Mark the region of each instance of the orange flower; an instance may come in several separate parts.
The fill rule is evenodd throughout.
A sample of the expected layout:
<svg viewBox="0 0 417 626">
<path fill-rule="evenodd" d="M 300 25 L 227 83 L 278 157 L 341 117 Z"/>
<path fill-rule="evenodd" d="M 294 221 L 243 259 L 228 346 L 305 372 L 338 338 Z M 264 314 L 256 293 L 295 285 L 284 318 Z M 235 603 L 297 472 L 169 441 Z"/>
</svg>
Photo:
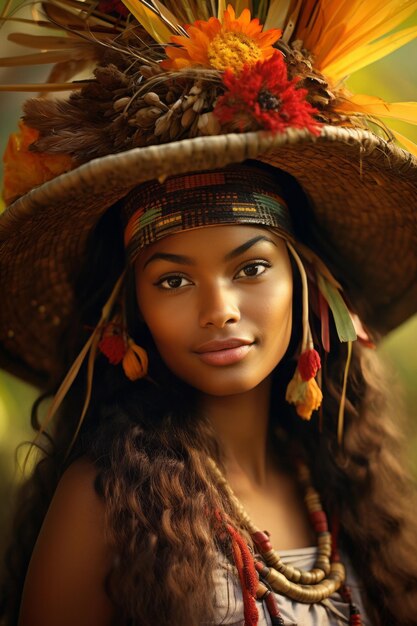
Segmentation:
<svg viewBox="0 0 417 626">
<path fill-rule="evenodd" d="M 39 131 L 26 126 L 22 120 L 19 124 L 19 131 L 10 135 L 3 158 L 4 166 L 4 180 L 3 197 L 7 205 L 33 188 L 71 169 L 74 165 L 72 158 L 68 155 L 63 154 L 57 155 L 33 152 L 28 148 L 39 138 Z"/>
<path fill-rule="evenodd" d="M 307 381 L 303 380 L 299 371 L 297 368 L 293 377 L 287 387 L 285 399 L 288 402 L 295 405 L 296 413 L 302 418 L 306 420 L 310 420 L 313 411 L 317 410 L 320 406 L 322 401 L 322 393 L 314 377 Z"/>
<path fill-rule="evenodd" d="M 148 368 L 148 357 L 146 351 L 141 347 L 134 343 L 132 339 L 129 339 L 128 344 L 128 348 L 123 358 L 122 364 L 125 374 L 132 382 L 146 376 Z"/>
<path fill-rule="evenodd" d="M 169 59 L 163 61 L 161 65 L 165 69 L 177 70 L 192 66 L 198 66 L 211 67 L 220 71 L 230 68 L 235 71 L 240 70 L 244 64 L 252 65 L 258 61 L 270 58 L 274 51 L 272 44 L 276 42 L 281 35 L 281 31 L 277 29 L 271 29 L 262 33 L 263 26 L 259 23 L 259 18 L 251 19 L 250 9 L 244 9 L 238 19 L 232 6 L 228 5 L 227 9 L 224 13 L 223 22 L 213 16 L 207 21 L 198 20 L 191 25 L 185 27 L 189 36 L 172 36 L 171 41 L 181 47 L 166 46 L 165 51 Z"/>
</svg>

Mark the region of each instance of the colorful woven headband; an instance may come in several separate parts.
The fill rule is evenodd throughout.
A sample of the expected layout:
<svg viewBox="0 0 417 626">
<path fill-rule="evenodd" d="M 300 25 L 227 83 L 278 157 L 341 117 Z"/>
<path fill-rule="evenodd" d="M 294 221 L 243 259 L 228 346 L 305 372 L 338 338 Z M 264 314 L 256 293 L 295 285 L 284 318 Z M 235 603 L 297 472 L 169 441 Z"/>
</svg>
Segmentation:
<svg viewBox="0 0 417 626">
<path fill-rule="evenodd" d="M 128 261 L 132 263 L 142 248 L 168 235 L 189 229 L 212 225 L 227 224 L 257 224 L 276 228 L 292 240 L 293 236 L 292 226 L 287 205 L 277 192 L 277 182 L 269 172 L 252 166 L 240 165 L 220 170 L 176 176 L 161 183 L 154 181 L 140 185 L 131 192 L 124 201 L 123 216 L 126 225 L 124 238 Z"/>
</svg>

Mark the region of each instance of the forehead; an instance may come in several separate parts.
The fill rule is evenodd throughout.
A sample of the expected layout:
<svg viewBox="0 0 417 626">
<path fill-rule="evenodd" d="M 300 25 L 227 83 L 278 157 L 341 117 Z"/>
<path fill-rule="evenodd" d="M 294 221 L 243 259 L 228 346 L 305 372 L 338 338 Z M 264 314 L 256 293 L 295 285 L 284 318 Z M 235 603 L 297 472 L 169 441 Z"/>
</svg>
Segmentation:
<svg viewBox="0 0 417 626">
<path fill-rule="evenodd" d="M 143 264 L 153 255 L 160 252 L 168 253 L 189 254 L 197 257 L 201 256 L 205 257 L 226 254 L 244 243 L 255 240 L 253 245 L 264 243 L 269 244 L 273 243 L 275 248 L 286 250 L 285 242 L 280 234 L 272 229 L 256 225 L 245 225 L 235 224 L 233 225 L 221 225 L 209 226 L 187 230 L 165 237 L 147 246 L 140 254 L 138 258 L 138 263 Z"/>
</svg>

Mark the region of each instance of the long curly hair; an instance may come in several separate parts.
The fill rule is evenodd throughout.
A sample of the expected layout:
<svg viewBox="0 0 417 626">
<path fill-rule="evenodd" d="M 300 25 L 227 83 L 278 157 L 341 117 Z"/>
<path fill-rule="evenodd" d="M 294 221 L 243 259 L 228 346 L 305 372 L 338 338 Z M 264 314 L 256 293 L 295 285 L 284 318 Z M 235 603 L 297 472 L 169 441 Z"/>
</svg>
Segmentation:
<svg viewBox="0 0 417 626">
<path fill-rule="evenodd" d="M 81 373 L 57 418 L 53 434 L 44 438 L 43 455 L 19 495 L 12 536 L 5 560 L 1 585 L 0 615 L 5 626 L 16 626 L 23 584 L 31 553 L 48 507 L 62 473 L 77 457 L 88 457 L 97 469 L 95 489 L 105 502 L 107 533 L 116 557 L 107 580 L 107 592 L 118 609 L 118 624 L 149 626 L 155 624 L 185 626 L 213 623 L 214 573 L 220 550 L 230 559 L 230 545 L 215 533 L 214 512 L 236 518 L 225 490 L 213 480 L 207 458 L 211 455 L 222 467 L 222 454 L 209 423 L 196 411 L 196 392 L 178 379 L 165 367 L 136 309 L 133 287 L 128 292 L 129 331 L 149 351 L 151 383 L 143 380 L 131 384 L 118 369 L 99 357 L 96 366 L 94 390 L 90 407 L 77 441 L 66 463 L 62 462 L 72 437 L 84 397 L 84 378 Z M 276 435 L 277 427 L 304 446 L 315 482 L 329 516 L 338 515 L 341 524 L 340 543 L 351 561 L 364 591 L 364 604 L 373 626 L 410 626 L 416 623 L 417 607 L 417 534 L 415 490 L 404 457 L 404 428 L 395 399 L 382 391 L 389 388 L 373 351 L 355 343 L 348 380 L 343 447 L 337 443 L 337 416 L 342 390 L 346 347 L 338 342 L 335 329 L 331 327 L 332 352 L 325 357 L 323 367 L 323 404 L 321 417 L 306 423 L 295 416 L 292 408 L 284 402 L 284 390 L 293 373 L 300 326 L 299 281 L 295 272 L 294 328 L 288 351 L 274 373 L 274 392 L 271 406 L 270 435 L 282 460 L 288 447 Z M 87 275 L 80 276 L 78 289 L 79 313 L 65 339 L 68 364 L 77 352 L 89 325 L 95 325 L 100 310 L 124 264 L 119 209 L 116 205 L 107 213 L 90 239 Z M 40 399 L 33 408 L 32 425 L 37 428 Z M 318 330 L 320 321 L 312 316 L 311 325 Z"/>
</svg>

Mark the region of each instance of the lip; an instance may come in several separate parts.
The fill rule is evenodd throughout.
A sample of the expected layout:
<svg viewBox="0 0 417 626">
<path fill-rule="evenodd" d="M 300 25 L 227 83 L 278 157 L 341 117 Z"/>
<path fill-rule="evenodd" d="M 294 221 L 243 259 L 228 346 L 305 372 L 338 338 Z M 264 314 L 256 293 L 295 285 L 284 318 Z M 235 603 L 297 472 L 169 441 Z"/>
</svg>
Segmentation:
<svg viewBox="0 0 417 626">
<path fill-rule="evenodd" d="M 250 345 L 255 342 L 252 340 L 244 338 L 230 338 L 225 340 L 213 340 L 200 345 L 193 351 L 199 354 L 211 352 L 215 352 L 225 350 L 236 348 L 243 346 Z"/>
<path fill-rule="evenodd" d="M 195 352 L 204 363 L 215 366 L 225 366 L 234 364 L 244 359 L 251 349 L 255 342 L 247 339 L 232 338 L 232 339 L 220 341 L 216 341 L 216 340 L 203 344 L 196 349 Z"/>
</svg>

